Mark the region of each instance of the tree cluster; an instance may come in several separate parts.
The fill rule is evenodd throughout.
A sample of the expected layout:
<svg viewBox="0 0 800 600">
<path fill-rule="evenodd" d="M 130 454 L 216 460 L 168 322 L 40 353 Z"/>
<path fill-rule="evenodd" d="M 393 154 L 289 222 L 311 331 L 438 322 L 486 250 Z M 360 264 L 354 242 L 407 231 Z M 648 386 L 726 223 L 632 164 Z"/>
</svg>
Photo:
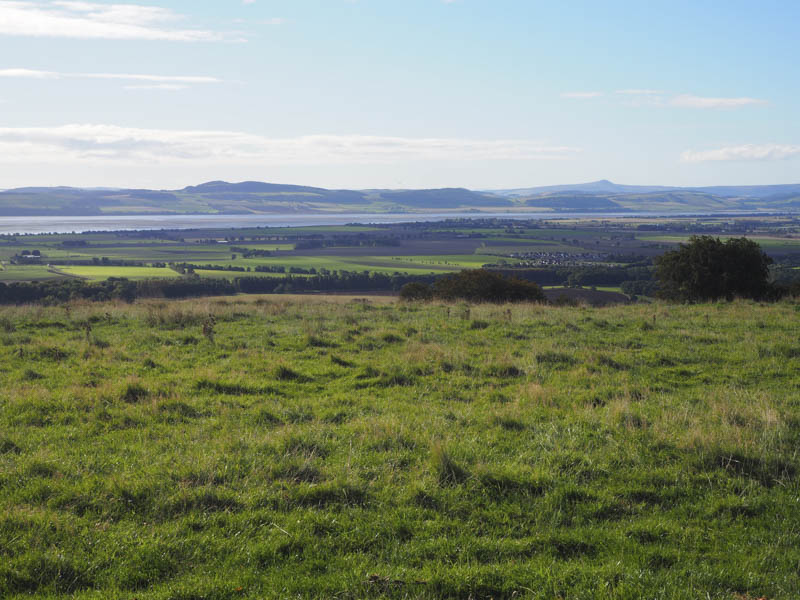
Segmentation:
<svg viewBox="0 0 800 600">
<path fill-rule="evenodd" d="M 545 297 L 540 287 L 535 283 L 515 278 L 507 278 L 500 274 L 484 269 L 468 270 L 438 278 L 430 287 L 418 282 L 408 284 L 401 289 L 401 298 L 408 300 L 425 300 L 433 298 L 444 300 L 464 300 L 472 302 L 490 302 L 497 303 L 526 301 L 531 302 L 545 302 Z"/>
<path fill-rule="evenodd" d="M 721 299 L 731 300 L 735 297 L 757 299 L 769 298 L 772 291 L 769 282 L 769 269 L 772 259 L 763 252 L 757 243 L 746 238 L 731 238 L 724 242 L 717 238 L 709 236 L 692 236 L 687 244 L 681 244 L 677 250 L 668 252 L 656 259 L 656 273 L 660 286 L 659 295 L 666 299 L 685 302 L 713 301 Z"/>
</svg>

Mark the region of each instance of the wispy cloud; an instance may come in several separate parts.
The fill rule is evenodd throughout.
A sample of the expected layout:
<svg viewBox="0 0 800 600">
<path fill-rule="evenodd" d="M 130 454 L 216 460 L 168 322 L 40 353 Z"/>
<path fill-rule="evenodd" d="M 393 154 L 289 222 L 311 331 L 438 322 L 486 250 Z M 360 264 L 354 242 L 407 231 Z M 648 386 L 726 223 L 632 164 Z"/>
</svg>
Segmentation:
<svg viewBox="0 0 800 600">
<path fill-rule="evenodd" d="M 94 164 L 110 162 L 129 164 L 271 164 L 276 165 L 299 164 L 358 164 L 389 163 L 407 160 L 566 160 L 581 151 L 577 148 L 545 144 L 529 140 L 485 140 L 446 138 L 413 138 L 355 135 L 312 135 L 289 138 L 276 138 L 231 131 L 190 131 L 129 128 L 109 125 L 72 124 L 53 128 L 0 128 L 0 161 L 7 163 L 69 164 L 90 161 Z"/>
<path fill-rule="evenodd" d="M 566 92 L 559 95 L 563 98 L 572 99 L 588 99 L 600 97 L 604 96 L 604 92 L 592 91 L 587 92 Z"/>
<path fill-rule="evenodd" d="M 800 145 L 772 144 L 742 144 L 722 147 L 715 149 L 699 151 L 689 150 L 682 153 L 681 158 L 682 162 L 730 161 L 751 161 L 782 160 L 800 156 Z"/>
<path fill-rule="evenodd" d="M 58 73 L 49 71 L 20 68 L 8 68 L 4 69 L 0 69 L 0 77 L 9 78 L 19 78 L 42 79 L 56 79 L 61 77 L 62 75 Z"/>
<path fill-rule="evenodd" d="M 60 79 L 90 79 L 113 80 L 141 81 L 161 83 L 199 84 L 222 83 L 221 79 L 209 76 L 167 75 L 112 73 L 69 73 L 19 68 L 0 69 L 0 78 Z"/>
<path fill-rule="evenodd" d="M 624 89 L 615 91 L 616 94 L 625 95 L 642 95 L 646 96 L 657 95 L 662 95 L 666 92 L 660 90 L 646 89 Z"/>
<path fill-rule="evenodd" d="M 767 101 L 759 99 L 747 97 L 701 97 L 688 94 L 684 94 L 673 97 L 670 102 L 671 106 L 686 108 L 714 109 L 725 108 L 736 108 L 746 106 L 767 104 Z"/>
<path fill-rule="evenodd" d="M 15 36 L 57 37 L 92 39 L 139 40 L 155 40 L 189 42 L 230 40 L 230 36 L 217 32 L 193 28 L 182 28 L 175 25 L 183 17 L 167 8 L 134 4 L 104 4 L 88 2 L 53 0 L 46 2 L 37 2 L 17 0 L 2 0 L 0 4 L 0 34 Z"/>
<path fill-rule="evenodd" d="M 132 85 L 123 86 L 125 90 L 148 90 L 171 91 L 179 91 L 188 89 L 188 86 L 180 84 L 154 84 Z"/>
<path fill-rule="evenodd" d="M 661 90 L 641 88 L 617 89 L 614 94 L 625 97 L 624 105 L 639 107 L 666 107 L 700 109 L 728 109 L 769 104 L 766 100 L 749 97 L 705 97 L 692 94 L 675 94 Z M 604 92 L 576 92 L 560 94 L 565 98 L 591 98 L 603 96 Z"/>
</svg>

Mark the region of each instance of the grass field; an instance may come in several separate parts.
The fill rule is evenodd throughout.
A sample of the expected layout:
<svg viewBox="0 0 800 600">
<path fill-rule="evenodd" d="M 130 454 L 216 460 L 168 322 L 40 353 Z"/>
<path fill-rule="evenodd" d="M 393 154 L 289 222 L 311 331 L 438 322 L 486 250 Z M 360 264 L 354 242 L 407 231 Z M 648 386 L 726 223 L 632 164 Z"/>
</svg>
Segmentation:
<svg viewBox="0 0 800 600">
<path fill-rule="evenodd" d="M 612 292 L 622 293 L 621 287 L 617 286 L 583 286 L 586 288 L 593 288 L 599 291 L 603 291 Z M 544 289 L 560 289 L 564 287 L 559 285 L 557 286 L 540 286 Z"/>
<path fill-rule="evenodd" d="M 366 255 L 364 256 L 293 256 L 265 257 L 231 260 L 212 260 L 201 264 L 222 265 L 234 265 L 254 268 L 258 266 L 283 266 L 287 268 L 294 267 L 305 269 L 325 269 L 329 270 L 359 272 L 366 271 L 391 274 L 395 272 L 403 272 L 411 274 L 423 274 L 452 272 L 461 269 L 456 265 L 445 265 L 443 261 L 436 257 L 428 263 L 417 261 L 418 257 L 378 257 Z M 482 259 L 481 264 L 487 262 Z"/>
<path fill-rule="evenodd" d="M 25 281 L 36 281 L 59 278 L 60 276 L 49 271 L 46 265 L 15 265 L 5 264 L 0 272 L 0 282 Z"/>
<path fill-rule="evenodd" d="M 756 242 L 767 251 L 771 249 L 795 249 L 800 248 L 800 238 L 788 238 L 764 236 L 746 236 Z M 636 238 L 643 241 L 669 243 L 683 243 L 688 242 L 690 236 L 670 235 L 640 235 Z M 720 235 L 719 238 L 724 241 L 730 238 L 731 236 Z"/>
<path fill-rule="evenodd" d="M 245 243 L 236 243 L 235 246 L 255 250 L 278 251 L 290 251 L 295 249 L 295 244 L 285 244 L 265 243 L 261 244 Z"/>
<path fill-rule="evenodd" d="M 398 256 L 388 258 L 393 262 L 386 262 L 385 264 L 390 265 L 397 263 L 418 266 L 425 268 L 430 267 L 436 270 L 447 271 L 480 268 L 487 263 L 487 257 L 478 255 L 428 255 L 426 256 Z"/>
<path fill-rule="evenodd" d="M 96 281 L 102 281 L 112 277 L 122 277 L 134 280 L 138 280 L 160 278 L 171 278 L 180 276 L 174 270 L 167 268 L 141 267 L 111 266 L 60 266 L 57 270 L 68 274 Z"/>
<path fill-rule="evenodd" d="M 149 599 L 328 598 L 792 599 L 800 596 L 800 411 L 798 309 L 793 303 L 672 306 L 657 304 L 598 309 L 537 306 L 404 305 L 375 299 L 276 296 L 0 309 L 0 598 Z"/>
<path fill-rule="evenodd" d="M 245 272 L 218 270 L 197 269 L 194 271 L 199 276 L 205 278 L 228 279 L 230 280 L 239 277 L 259 277 L 282 278 L 286 277 L 286 273 L 258 272 L 253 271 L 249 272 Z M 311 275 L 299 274 L 293 274 L 292 277 L 308 277 Z"/>
</svg>

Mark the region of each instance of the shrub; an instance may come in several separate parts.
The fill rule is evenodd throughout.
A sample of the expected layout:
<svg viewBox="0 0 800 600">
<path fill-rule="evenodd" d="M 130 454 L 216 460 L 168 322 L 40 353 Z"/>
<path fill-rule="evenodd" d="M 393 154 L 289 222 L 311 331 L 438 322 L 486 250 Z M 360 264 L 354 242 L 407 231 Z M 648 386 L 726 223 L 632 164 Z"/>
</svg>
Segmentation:
<svg viewBox="0 0 800 600">
<path fill-rule="evenodd" d="M 465 300 L 473 302 L 491 302 L 495 303 L 512 302 L 545 302 L 545 297 L 540 287 L 535 283 L 515 278 L 507 278 L 500 274 L 483 269 L 462 271 L 437 280 L 434 284 L 432 290 L 434 296 L 444 300 Z"/>
<path fill-rule="evenodd" d="M 412 282 L 404 285 L 400 291 L 400 299 L 408 301 L 426 301 L 431 299 L 433 295 L 430 286 L 419 282 Z"/>
</svg>

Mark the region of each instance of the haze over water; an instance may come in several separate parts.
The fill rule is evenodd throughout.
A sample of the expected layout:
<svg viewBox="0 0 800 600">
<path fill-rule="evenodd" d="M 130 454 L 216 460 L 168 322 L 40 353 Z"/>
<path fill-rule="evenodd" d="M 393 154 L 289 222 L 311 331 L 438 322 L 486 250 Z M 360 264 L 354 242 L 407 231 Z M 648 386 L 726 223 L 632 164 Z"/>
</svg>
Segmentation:
<svg viewBox="0 0 800 600">
<path fill-rule="evenodd" d="M 397 213 L 375 214 L 352 213 L 322 214 L 208 215 L 183 215 L 44 217 L 0 217 L 0 235 L 7 234 L 79 233 L 93 231 L 187 230 L 198 229 L 228 229 L 254 227 L 279 227 L 330 226 L 352 224 L 387 224 L 409 222 L 431 222 L 465 218 L 476 219 L 497 218 L 519 220 L 545 220 L 574 218 L 655 217 L 660 215 L 656 213 L 636 212 L 604 213 L 596 212 L 584 213 L 548 212 L 494 213 L 453 212 L 449 213 Z"/>
</svg>

